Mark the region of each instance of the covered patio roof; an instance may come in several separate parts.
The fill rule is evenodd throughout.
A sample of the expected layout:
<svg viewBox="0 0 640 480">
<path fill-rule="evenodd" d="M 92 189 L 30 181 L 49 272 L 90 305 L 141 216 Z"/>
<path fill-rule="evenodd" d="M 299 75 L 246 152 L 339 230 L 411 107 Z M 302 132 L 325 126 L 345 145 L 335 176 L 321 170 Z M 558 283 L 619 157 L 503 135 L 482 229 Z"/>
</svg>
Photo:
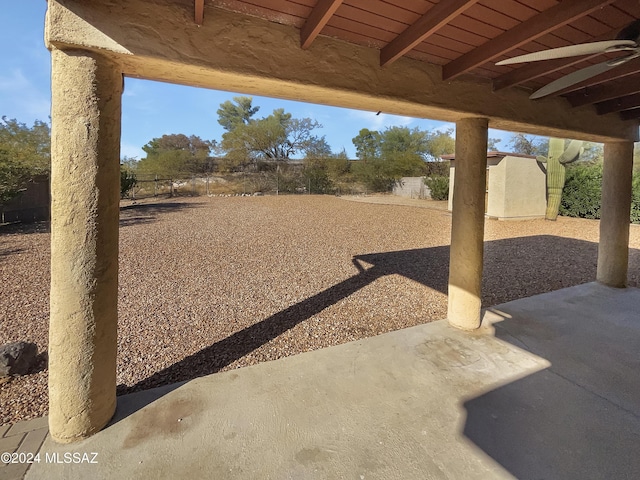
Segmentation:
<svg viewBox="0 0 640 480">
<path fill-rule="evenodd" d="M 585 56 L 508 66 L 495 66 L 495 62 L 516 55 L 580 43 L 615 38 L 621 29 L 640 17 L 640 4 L 634 0 L 536 0 L 525 2 L 513 0 L 458 0 L 446 2 L 419 0 L 258 0 L 179 0 L 83 2 L 59 0 L 49 2 L 48 41 L 59 49 L 74 45 L 108 53 L 117 59 L 125 75 L 218 89 L 425 118 L 455 121 L 468 115 L 488 117 L 492 128 L 604 142 L 613 139 L 637 140 L 640 102 L 640 57 L 544 99 L 528 100 L 530 92 L 568 73 L 622 53 Z M 77 28 L 60 28 L 74 23 Z"/>
<path fill-rule="evenodd" d="M 380 66 L 389 66 L 404 56 L 442 67 L 442 81 L 448 81 L 470 75 L 489 81 L 494 92 L 518 85 L 527 90 L 533 90 L 576 70 L 606 60 L 604 55 L 588 55 L 516 66 L 496 66 L 494 62 L 518 55 L 582 43 L 615 39 L 621 30 L 640 17 L 640 4 L 633 0 L 534 0 L 530 1 L 506 0 L 456 0 L 447 2 L 434 0 L 333 0 L 195 0 L 195 22 L 202 25 L 205 20 L 205 4 L 209 15 L 216 15 L 211 6 L 299 28 L 301 48 L 310 48 L 317 36 L 321 35 L 380 50 Z M 640 119 L 640 58 L 625 65 L 563 89 L 553 94 L 563 96 L 572 108 L 592 104 L 599 115 L 616 112 L 624 119 Z"/>
</svg>

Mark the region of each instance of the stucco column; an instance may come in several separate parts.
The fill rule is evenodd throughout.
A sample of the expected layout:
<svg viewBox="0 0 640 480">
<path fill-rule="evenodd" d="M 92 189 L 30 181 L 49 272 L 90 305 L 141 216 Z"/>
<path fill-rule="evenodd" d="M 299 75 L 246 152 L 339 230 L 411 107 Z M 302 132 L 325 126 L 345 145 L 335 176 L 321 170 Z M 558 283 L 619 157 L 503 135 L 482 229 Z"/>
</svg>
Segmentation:
<svg viewBox="0 0 640 480">
<path fill-rule="evenodd" d="M 122 76 L 117 67 L 105 58 L 85 51 L 63 51 L 53 48 L 52 54 L 51 222 L 51 280 L 49 348 L 49 426 L 52 437 L 58 442 L 71 442 L 87 437 L 103 428 L 113 415 L 116 404 L 116 373 L 118 266 L 118 240 L 120 183 L 119 172 Z"/>
<path fill-rule="evenodd" d="M 464 330 L 471 330 L 479 327 L 481 320 L 481 290 L 483 263 L 483 249 L 488 131 L 488 120 L 484 118 L 466 118 L 456 123 L 455 169 L 450 256 L 450 268 L 448 290 L 448 319 L 451 325 Z"/>
<path fill-rule="evenodd" d="M 627 283 L 630 217 L 633 157 L 633 142 L 618 142 L 604 143 L 604 156 L 602 190 L 600 230 L 597 269 L 597 280 L 602 283 L 614 287 L 625 287 Z"/>
</svg>

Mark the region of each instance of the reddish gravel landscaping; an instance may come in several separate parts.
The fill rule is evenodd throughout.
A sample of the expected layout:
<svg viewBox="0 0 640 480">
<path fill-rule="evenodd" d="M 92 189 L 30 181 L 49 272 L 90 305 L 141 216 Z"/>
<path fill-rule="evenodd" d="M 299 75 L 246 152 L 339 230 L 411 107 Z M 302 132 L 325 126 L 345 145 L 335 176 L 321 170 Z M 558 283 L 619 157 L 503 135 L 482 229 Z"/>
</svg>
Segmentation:
<svg viewBox="0 0 640 480">
<path fill-rule="evenodd" d="M 132 392 L 355 340 L 445 317 L 450 216 L 446 211 L 412 206 L 362 203 L 329 196 L 217 197 L 182 198 L 122 205 L 120 237 L 119 349 L 117 372 L 118 393 Z M 509 222 L 486 220 L 485 269 L 483 304 L 487 306 L 594 280 L 597 254 L 598 221 L 562 218 L 555 222 L 536 220 Z M 0 344 L 21 340 L 35 342 L 41 352 L 46 349 L 48 332 L 49 240 L 48 224 L 0 227 Z M 44 356 L 35 372 L 0 385 L 0 425 L 47 414 L 46 365 Z M 640 285 L 640 226 L 631 226 L 630 285 Z"/>
</svg>

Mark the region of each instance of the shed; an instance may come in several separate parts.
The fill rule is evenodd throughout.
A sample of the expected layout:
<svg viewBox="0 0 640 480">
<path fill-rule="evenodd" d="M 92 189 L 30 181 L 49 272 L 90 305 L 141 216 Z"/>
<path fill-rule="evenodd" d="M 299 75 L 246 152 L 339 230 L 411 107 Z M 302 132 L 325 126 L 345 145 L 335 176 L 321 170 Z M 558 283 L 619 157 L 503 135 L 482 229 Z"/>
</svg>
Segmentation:
<svg viewBox="0 0 640 480">
<path fill-rule="evenodd" d="M 537 161 L 535 156 L 497 151 L 487 152 L 485 208 L 485 214 L 489 217 L 501 219 L 520 219 L 544 217 L 546 208 L 546 172 L 542 163 Z M 455 155 L 448 155 L 441 157 L 450 161 L 449 210 L 452 210 L 455 169 Z"/>
</svg>

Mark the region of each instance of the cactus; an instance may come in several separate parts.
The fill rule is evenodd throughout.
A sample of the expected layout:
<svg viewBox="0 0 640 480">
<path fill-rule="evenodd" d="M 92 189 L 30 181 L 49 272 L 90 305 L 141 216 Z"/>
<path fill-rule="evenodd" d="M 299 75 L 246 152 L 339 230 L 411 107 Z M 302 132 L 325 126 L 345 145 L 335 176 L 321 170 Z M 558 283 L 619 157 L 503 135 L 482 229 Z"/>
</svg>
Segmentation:
<svg viewBox="0 0 640 480">
<path fill-rule="evenodd" d="M 565 165 L 578 160 L 582 152 L 582 141 L 572 140 L 566 149 L 564 148 L 565 140 L 557 138 L 550 138 L 548 157 L 538 156 L 536 160 L 546 164 L 547 206 L 545 217 L 548 220 L 556 221 L 558 215 L 562 193 L 565 181 Z"/>
</svg>

